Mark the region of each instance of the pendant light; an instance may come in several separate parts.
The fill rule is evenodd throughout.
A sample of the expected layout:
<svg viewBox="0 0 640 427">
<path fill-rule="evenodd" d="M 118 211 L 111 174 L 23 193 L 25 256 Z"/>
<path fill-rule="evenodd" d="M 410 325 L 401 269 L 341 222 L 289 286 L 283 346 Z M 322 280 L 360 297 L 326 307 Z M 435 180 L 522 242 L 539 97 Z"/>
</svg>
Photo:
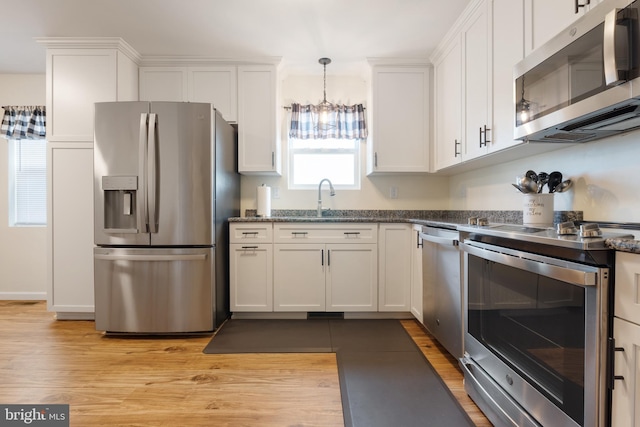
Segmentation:
<svg viewBox="0 0 640 427">
<path fill-rule="evenodd" d="M 516 125 L 519 126 L 526 123 L 532 119 L 531 103 L 524 98 L 525 88 L 524 84 L 525 82 L 525 78 L 524 74 L 521 78 L 521 98 L 516 105 Z"/>
<path fill-rule="evenodd" d="M 335 120 L 331 120 L 331 115 L 335 113 L 335 108 L 333 104 L 327 101 L 326 96 L 326 66 L 331 63 L 331 58 L 322 57 L 318 61 L 323 67 L 324 73 L 323 84 L 324 82 L 323 101 L 316 106 L 318 111 L 318 121 L 317 125 L 318 129 L 322 130 L 326 130 L 334 127 Z"/>
</svg>

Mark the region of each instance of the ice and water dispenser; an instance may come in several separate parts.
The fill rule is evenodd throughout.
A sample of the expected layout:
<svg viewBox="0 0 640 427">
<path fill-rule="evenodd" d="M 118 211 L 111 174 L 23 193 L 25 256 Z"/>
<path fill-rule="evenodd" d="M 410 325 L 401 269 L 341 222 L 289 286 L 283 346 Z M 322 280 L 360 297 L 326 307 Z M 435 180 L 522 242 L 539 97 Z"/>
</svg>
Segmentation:
<svg viewBox="0 0 640 427">
<path fill-rule="evenodd" d="M 111 231 L 136 233 L 138 231 L 136 210 L 137 212 L 136 204 L 138 188 L 138 176 L 102 176 L 102 189 L 104 193 L 104 227 L 105 231 L 113 230 Z"/>
</svg>

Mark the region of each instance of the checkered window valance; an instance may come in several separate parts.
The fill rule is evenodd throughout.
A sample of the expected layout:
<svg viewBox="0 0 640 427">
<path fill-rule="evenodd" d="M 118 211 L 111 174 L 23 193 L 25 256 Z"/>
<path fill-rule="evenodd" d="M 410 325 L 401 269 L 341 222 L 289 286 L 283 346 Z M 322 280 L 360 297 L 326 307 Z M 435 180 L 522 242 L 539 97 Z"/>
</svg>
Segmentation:
<svg viewBox="0 0 640 427">
<path fill-rule="evenodd" d="M 291 138 L 304 139 L 366 139 L 368 135 L 365 118 L 365 111 L 362 104 L 356 104 L 351 106 L 331 104 L 328 108 L 324 105 L 319 106 L 313 105 L 302 105 L 295 103 L 291 105 L 291 118 L 289 135 Z M 325 120 L 320 121 L 323 114 Z"/>
<path fill-rule="evenodd" d="M 46 136 L 46 115 L 44 106 L 3 106 L 4 112 L 2 123 L 0 127 L 0 135 L 8 139 L 44 139 Z"/>
</svg>

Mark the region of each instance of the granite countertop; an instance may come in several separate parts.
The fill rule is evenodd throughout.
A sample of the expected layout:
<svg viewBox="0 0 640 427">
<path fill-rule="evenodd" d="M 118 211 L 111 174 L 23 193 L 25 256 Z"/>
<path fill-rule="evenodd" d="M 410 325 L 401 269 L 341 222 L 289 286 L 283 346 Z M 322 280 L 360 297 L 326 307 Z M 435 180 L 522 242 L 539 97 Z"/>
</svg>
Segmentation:
<svg viewBox="0 0 640 427">
<path fill-rule="evenodd" d="M 467 224 L 469 217 L 487 217 L 491 223 L 522 224 L 523 220 L 522 211 L 482 211 L 470 210 L 466 211 L 458 210 L 332 210 L 324 211 L 322 217 L 317 217 L 316 210 L 272 210 L 272 217 L 256 217 L 256 210 L 247 210 L 244 217 L 230 217 L 228 222 L 293 222 L 316 223 L 363 223 L 367 222 L 380 223 L 411 223 L 423 225 L 430 225 L 445 228 L 456 229 L 458 225 Z M 640 254 L 640 240 L 630 239 L 606 239 L 606 245 L 614 250 Z M 569 221 L 583 222 L 582 211 L 554 211 L 554 223 Z M 616 225 L 639 231 L 640 224 L 621 224 L 593 221 L 610 228 L 617 228 Z"/>
</svg>

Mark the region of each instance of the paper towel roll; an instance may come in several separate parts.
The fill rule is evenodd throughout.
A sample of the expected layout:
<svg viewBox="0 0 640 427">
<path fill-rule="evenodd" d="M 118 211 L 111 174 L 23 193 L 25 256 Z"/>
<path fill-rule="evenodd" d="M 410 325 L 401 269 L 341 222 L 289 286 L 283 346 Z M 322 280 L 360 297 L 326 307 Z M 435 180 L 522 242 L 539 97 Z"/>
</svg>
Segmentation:
<svg viewBox="0 0 640 427">
<path fill-rule="evenodd" d="M 263 185 L 257 187 L 257 217 L 271 217 L 271 191 L 270 187 Z"/>
</svg>

